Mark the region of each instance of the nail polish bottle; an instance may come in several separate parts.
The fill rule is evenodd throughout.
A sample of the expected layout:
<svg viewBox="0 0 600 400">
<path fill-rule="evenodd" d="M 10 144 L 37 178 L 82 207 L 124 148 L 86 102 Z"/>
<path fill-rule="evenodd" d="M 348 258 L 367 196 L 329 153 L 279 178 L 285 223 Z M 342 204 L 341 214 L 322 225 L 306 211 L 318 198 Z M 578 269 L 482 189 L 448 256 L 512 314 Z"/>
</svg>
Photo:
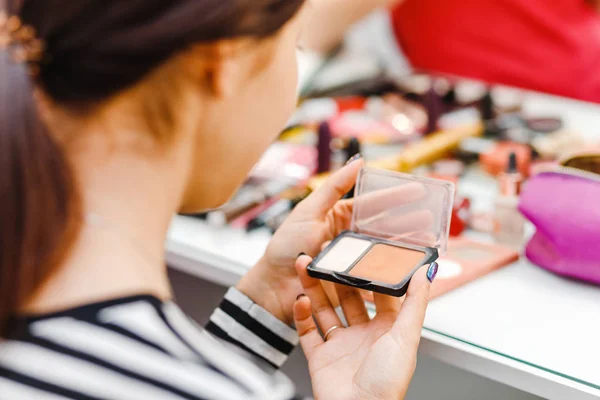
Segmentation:
<svg viewBox="0 0 600 400">
<path fill-rule="evenodd" d="M 330 171 L 331 167 L 331 146 L 332 134 L 330 126 L 327 122 L 324 122 L 319 125 L 318 132 L 318 153 L 317 172 L 321 173 Z"/>
<path fill-rule="evenodd" d="M 525 219 L 518 209 L 519 197 L 521 186 L 523 182 L 523 177 L 518 169 L 516 155 L 514 152 L 509 155 L 508 169 L 498 177 L 500 186 L 500 194 L 495 203 L 494 224 L 494 235 L 496 240 L 499 244 L 503 244 L 515 249 L 520 249 L 523 245 L 525 230 Z"/>
<path fill-rule="evenodd" d="M 428 122 L 426 130 L 426 134 L 430 134 L 438 130 L 438 122 L 444 111 L 444 106 L 443 102 L 441 98 L 435 91 L 433 87 L 424 95 L 425 105 L 428 116 Z"/>
<path fill-rule="evenodd" d="M 345 157 L 346 161 L 350 160 L 351 159 L 356 155 L 361 153 L 361 146 L 359 140 L 356 138 L 351 138 L 344 149 Z"/>
<path fill-rule="evenodd" d="M 357 156 L 361 154 L 361 147 L 360 143 L 357 138 L 352 138 L 349 142 L 345 149 L 345 155 L 348 163 L 352 158 Z M 343 196 L 343 199 L 350 199 L 354 197 L 355 187 L 353 186 L 350 191 Z"/>
</svg>

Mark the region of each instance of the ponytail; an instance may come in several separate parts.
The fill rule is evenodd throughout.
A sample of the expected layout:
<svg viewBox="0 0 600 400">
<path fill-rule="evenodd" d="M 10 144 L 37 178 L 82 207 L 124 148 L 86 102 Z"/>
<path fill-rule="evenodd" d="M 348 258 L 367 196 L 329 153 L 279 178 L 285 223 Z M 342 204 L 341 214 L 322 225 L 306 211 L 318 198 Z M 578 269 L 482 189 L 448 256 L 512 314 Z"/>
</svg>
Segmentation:
<svg viewBox="0 0 600 400">
<path fill-rule="evenodd" d="M 29 73 L 27 63 L 15 61 L 9 50 L 0 48 L 0 337 L 6 336 L 8 319 L 15 314 L 24 303 L 31 298 L 64 258 L 77 232 L 76 190 L 66 158 L 59 147 L 48 133 L 41 120 L 34 100 L 33 83 Z"/>
</svg>

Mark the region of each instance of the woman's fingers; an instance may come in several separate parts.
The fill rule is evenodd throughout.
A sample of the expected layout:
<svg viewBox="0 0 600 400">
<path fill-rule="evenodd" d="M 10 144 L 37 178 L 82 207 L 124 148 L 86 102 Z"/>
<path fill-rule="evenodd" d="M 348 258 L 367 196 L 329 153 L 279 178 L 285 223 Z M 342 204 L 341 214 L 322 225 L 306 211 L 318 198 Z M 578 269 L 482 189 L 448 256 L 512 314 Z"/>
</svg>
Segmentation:
<svg viewBox="0 0 600 400">
<path fill-rule="evenodd" d="M 373 293 L 374 302 L 376 309 L 376 316 L 384 316 L 386 317 L 390 315 L 395 319 L 401 310 L 404 297 L 400 298 L 382 294 L 380 293 Z"/>
<path fill-rule="evenodd" d="M 320 282 L 328 298 L 330 303 L 334 309 L 335 309 L 340 306 L 340 305 L 337 293 L 336 288 L 335 289 L 336 284 L 332 282 L 321 280 Z"/>
<path fill-rule="evenodd" d="M 295 324 L 300 340 L 301 347 L 309 360 L 313 352 L 319 345 L 323 344 L 323 339 L 319 333 L 312 315 L 311 304 L 310 299 L 306 296 L 300 296 L 294 304 L 293 311 Z"/>
<path fill-rule="evenodd" d="M 370 320 L 363 300 L 358 290 L 352 287 L 343 285 L 336 284 L 335 287 L 339 301 L 345 316 L 347 322 L 349 326 L 366 323 Z"/>
<path fill-rule="evenodd" d="M 297 206 L 305 215 L 319 219 L 324 217 L 330 210 L 347 192 L 351 190 L 355 183 L 358 173 L 365 163 L 359 159 L 349 164 L 337 171 L 320 187 Z"/>
<path fill-rule="evenodd" d="M 341 327 L 343 326 L 340 320 L 330 302 L 319 280 L 312 278 L 308 276 L 306 268 L 313 259 L 305 255 L 301 255 L 296 262 L 296 269 L 301 283 L 304 289 L 304 293 L 310 298 L 314 317 L 321 331 L 325 333 L 335 326 Z"/>
<path fill-rule="evenodd" d="M 437 272 L 437 263 L 433 262 L 430 266 L 421 267 L 414 275 L 411 281 L 400 313 L 390 332 L 400 340 L 404 341 L 408 348 L 417 348 L 420 340 L 422 328 L 427 308 L 431 283 Z"/>
</svg>

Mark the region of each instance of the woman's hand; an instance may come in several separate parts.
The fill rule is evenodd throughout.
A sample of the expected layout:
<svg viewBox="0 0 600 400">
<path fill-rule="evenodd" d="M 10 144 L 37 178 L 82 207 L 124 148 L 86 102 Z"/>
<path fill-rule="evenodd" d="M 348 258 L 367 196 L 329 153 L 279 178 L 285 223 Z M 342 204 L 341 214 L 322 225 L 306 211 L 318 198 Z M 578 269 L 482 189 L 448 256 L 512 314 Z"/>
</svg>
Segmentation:
<svg viewBox="0 0 600 400">
<path fill-rule="evenodd" d="M 306 294 L 294 303 L 294 320 L 300 336 L 300 342 L 308 360 L 315 399 L 333 400 L 338 399 L 401 399 L 405 396 L 416 366 L 416 357 L 428 300 L 430 285 L 437 270 L 437 264 L 421 268 L 413 277 L 404 300 L 375 293 L 376 317 L 370 320 L 359 292 L 352 287 L 335 285 L 348 326 L 344 327 L 330 303 L 319 281 L 308 276 L 306 269 L 312 258 L 302 255 L 295 265 Z M 325 341 L 316 326 L 327 336 Z"/>
<path fill-rule="evenodd" d="M 335 173 L 319 188 L 298 205 L 272 238 L 264 256 L 257 265 L 245 275 L 236 287 L 258 304 L 286 323 L 292 323 L 292 307 L 297 296 L 303 291 L 294 268 L 294 263 L 300 253 L 306 253 L 314 257 L 319 253 L 324 243 L 330 241 L 343 231 L 349 229 L 352 216 L 352 200 L 339 200 L 352 189 L 359 171 L 363 165 L 363 161 L 358 158 Z"/>
</svg>

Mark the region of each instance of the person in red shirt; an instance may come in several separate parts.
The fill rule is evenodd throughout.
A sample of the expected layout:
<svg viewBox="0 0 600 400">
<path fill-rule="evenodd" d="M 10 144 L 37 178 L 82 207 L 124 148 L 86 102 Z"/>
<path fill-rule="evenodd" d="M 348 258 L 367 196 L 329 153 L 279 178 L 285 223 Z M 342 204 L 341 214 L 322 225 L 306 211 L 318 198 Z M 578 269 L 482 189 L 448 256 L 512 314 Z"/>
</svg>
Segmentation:
<svg viewBox="0 0 600 400">
<path fill-rule="evenodd" d="M 314 0 L 316 12 L 321 14 L 321 18 L 315 18 L 315 25 L 320 19 L 324 24 L 314 26 L 314 34 L 305 34 L 316 48 L 324 49 L 339 40 L 348 26 L 377 7 L 391 5 L 392 24 L 399 46 L 415 68 L 474 78 L 492 83 L 499 83 L 596 102 L 600 102 L 600 16 L 597 11 L 600 0 L 480 0 L 362 0 L 354 2 L 343 0 Z"/>
<path fill-rule="evenodd" d="M 532 89 L 600 103 L 600 17 L 597 11 L 584 0 L 460 0 L 406 0 L 392 11 L 392 24 L 400 45 L 414 67 L 476 78 L 485 81 Z"/>
</svg>

